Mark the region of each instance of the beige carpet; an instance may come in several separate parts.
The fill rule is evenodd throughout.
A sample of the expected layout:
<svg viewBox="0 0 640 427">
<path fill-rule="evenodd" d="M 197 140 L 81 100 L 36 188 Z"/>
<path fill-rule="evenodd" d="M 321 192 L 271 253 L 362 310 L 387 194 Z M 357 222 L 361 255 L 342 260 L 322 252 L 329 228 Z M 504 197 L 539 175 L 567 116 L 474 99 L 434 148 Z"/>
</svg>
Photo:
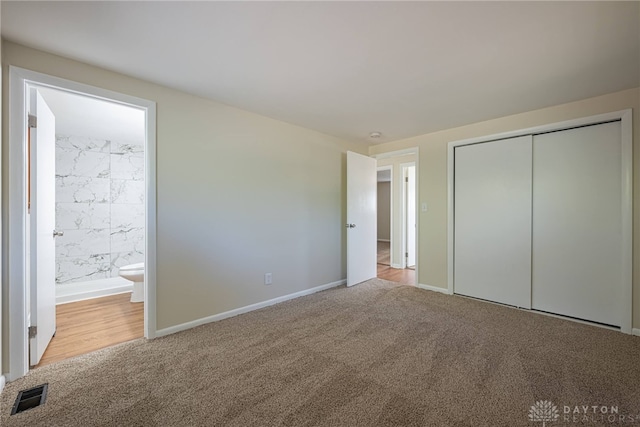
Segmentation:
<svg viewBox="0 0 640 427">
<path fill-rule="evenodd" d="M 560 420 L 545 425 L 577 425 L 563 422 L 563 405 L 617 406 L 619 416 L 640 416 L 640 339 L 604 329 L 463 298 L 443 295 L 376 279 L 349 289 L 341 287 L 152 341 L 138 340 L 32 371 L 27 377 L 7 385 L 0 399 L 0 426 L 278 426 L 542 426 L 542 422 L 530 422 L 527 417 L 534 402 L 548 399 L 560 409 Z M 10 417 L 9 412 L 18 390 L 45 382 L 50 384 L 48 401 L 44 406 Z M 588 421 L 582 425 L 613 425 Z"/>
</svg>

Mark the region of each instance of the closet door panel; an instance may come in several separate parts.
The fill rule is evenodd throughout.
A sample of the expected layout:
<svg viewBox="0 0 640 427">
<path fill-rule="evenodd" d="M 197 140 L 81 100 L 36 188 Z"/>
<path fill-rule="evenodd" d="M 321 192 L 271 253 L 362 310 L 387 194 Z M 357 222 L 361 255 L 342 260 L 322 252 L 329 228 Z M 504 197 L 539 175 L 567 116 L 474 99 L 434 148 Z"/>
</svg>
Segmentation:
<svg viewBox="0 0 640 427">
<path fill-rule="evenodd" d="M 534 309 L 617 326 L 621 324 L 622 296 L 621 185 L 621 122 L 613 122 L 534 136 L 533 147 L 533 217 L 532 260 L 532 305 Z"/>
<path fill-rule="evenodd" d="M 531 306 L 531 162 L 532 136 L 525 136 L 511 139 L 457 147 L 454 152 L 454 292 L 460 294 L 527 308 Z"/>
</svg>

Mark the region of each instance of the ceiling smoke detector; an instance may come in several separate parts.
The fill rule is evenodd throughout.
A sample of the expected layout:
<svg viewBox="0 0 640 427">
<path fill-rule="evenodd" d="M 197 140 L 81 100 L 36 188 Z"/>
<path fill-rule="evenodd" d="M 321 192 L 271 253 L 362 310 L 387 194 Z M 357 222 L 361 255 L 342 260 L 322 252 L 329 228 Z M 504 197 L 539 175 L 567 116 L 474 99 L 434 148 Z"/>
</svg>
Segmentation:
<svg viewBox="0 0 640 427">
<path fill-rule="evenodd" d="M 376 131 L 369 133 L 369 137 L 375 139 L 380 138 L 382 136 L 381 132 Z"/>
</svg>

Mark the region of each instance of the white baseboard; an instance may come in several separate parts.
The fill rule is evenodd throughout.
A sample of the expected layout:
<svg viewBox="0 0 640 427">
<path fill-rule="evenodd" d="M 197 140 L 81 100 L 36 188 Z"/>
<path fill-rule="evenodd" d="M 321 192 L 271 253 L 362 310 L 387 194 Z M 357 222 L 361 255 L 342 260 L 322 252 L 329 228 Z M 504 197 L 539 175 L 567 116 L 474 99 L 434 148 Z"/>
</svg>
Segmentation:
<svg viewBox="0 0 640 427">
<path fill-rule="evenodd" d="M 393 264 L 392 262 L 391 266 L 392 268 L 399 269 L 403 269 L 402 265 L 400 264 Z"/>
<path fill-rule="evenodd" d="M 6 383 L 5 377 L 4 375 L 0 375 L 0 394 L 1 394 L 3 390 Z"/>
<path fill-rule="evenodd" d="M 382 242 L 386 242 L 390 243 L 390 240 L 388 239 L 377 239 L 377 241 Z"/>
<path fill-rule="evenodd" d="M 90 299 L 95 298 L 129 292 L 133 290 L 133 283 L 121 277 L 114 277 L 114 278 L 94 280 L 90 281 L 56 285 L 56 304 L 62 304 Z"/>
<path fill-rule="evenodd" d="M 444 288 L 435 286 L 422 284 L 418 284 L 419 288 L 432 291 L 442 293 L 449 295 L 450 293 L 448 289 L 449 288 Z"/>
<path fill-rule="evenodd" d="M 640 336 L 640 328 L 633 328 L 632 331 L 632 335 L 636 336 Z"/>
<path fill-rule="evenodd" d="M 293 299 L 304 296 L 335 287 L 346 284 L 346 279 L 308 289 L 254 304 L 210 316 L 163 329 L 156 331 L 156 337 L 164 336 L 196 327 L 205 324 L 225 319 L 256 310 Z"/>
</svg>

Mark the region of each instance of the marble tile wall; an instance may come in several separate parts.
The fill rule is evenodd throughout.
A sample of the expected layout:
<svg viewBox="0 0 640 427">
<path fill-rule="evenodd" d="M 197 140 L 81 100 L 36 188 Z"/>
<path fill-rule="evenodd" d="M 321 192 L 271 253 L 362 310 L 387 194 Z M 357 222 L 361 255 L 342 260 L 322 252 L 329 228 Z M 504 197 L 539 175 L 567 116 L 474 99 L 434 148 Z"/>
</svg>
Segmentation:
<svg viewBox="0 0 640 427">
<path fill-rule="evenodd" d="M 117 277 L 118 268 L 124 265 L 144 261 L 144 155 L 142 142 L 138 144 L 68 135 L 56 135 L 56 229 L 64 231 L 64 236 L 56 238 L 56 283 L 61 284 Z"/>
</svg>

